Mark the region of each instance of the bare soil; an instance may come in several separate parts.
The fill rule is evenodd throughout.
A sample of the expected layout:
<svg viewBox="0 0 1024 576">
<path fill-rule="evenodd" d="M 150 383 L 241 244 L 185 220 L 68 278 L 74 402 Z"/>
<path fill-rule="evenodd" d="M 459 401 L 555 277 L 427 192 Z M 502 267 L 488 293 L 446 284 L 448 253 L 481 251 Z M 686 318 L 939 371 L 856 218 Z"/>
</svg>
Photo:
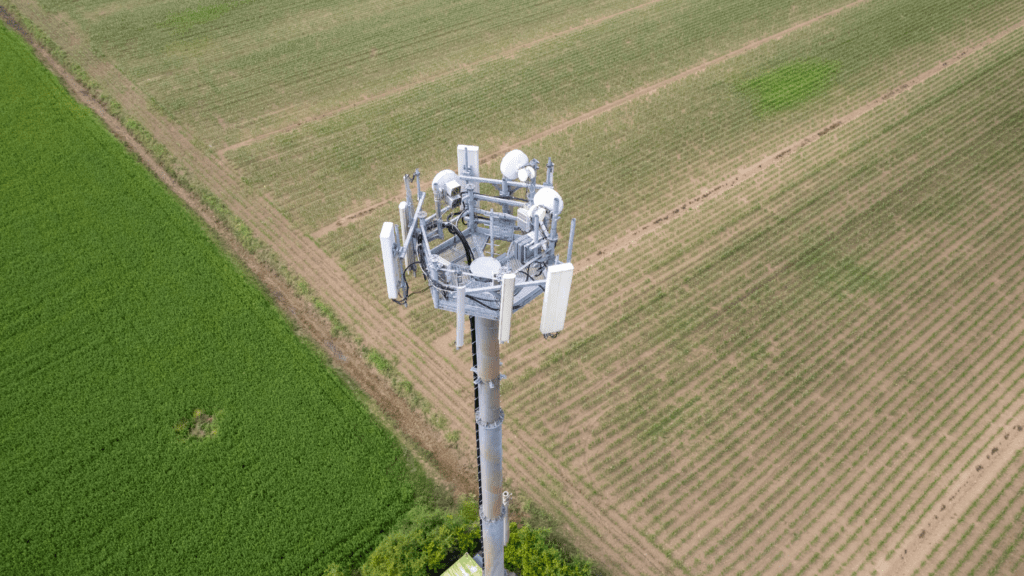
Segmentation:
<svg viewBox="0 0 1024 576">
<path fill-rule="evenodd" d="M 554 125 L 519 142 L 503 144 L 498 151 L 480 158 L 482 164 L 498 159 L 511 150 L 524 147 L 635 101 L 655 94 L 660 90 L 683 79 L 703 72 L 709 68 L 757 49 L 766 43 L 780 39 L 794 32 L 837 14 L 845 10 L 864 3 L 869 0 L 856 0 L 851 3 L 790 27 L 773 35 L 751 42 L 738 49 L 683 71 L 670 77 L 637 89 L 626 95 L 587 112 Z M 320 229 L 313 233 L 313 237 L 320 238 L 339 228 L 345 223 L 354 222 L 370 212 L 360 210 Z M 555 35 L 556 37 L 599 24 L 609 19 L 630 12 L 648 7 L 662 0 L 655 0 L 618 13 L 594 20 Z M 262 137 L 228 147 L 219 154 L 223 160 L 223 153 L 243 147 L 266 138 Z M 386 97 L 413 87 L 408 86 L 373 97 L 371 101 Z M 539 40 L 516 48 L 516 51 L 526 49 L 543 41 Z M 351 105 L 323 116 L 327 117 L 346 111 L 355 105 Z M 280 132 L 297 129 L 301 123 L 266 136 L 268 138 Z M 475 66 L 498 58 L 492 57 L 473 64 Z"/>
<path fill-rule="evenodd" d="M 213 432 L 214 418 L 213 416 L 200 412 L 194 421 L 189 431 L 189 436 L 201 439 L 209 435 Z"/>
<path fill-rule="evenodd" d="M 1016 451 L 1024 450 L 1024 428 L 1011 420 L 1011 424 L 993 425 L 985 438 L 992 438 L 979 456 L 952 481 L 945 491 L 945 497 L 934 504 L 908 538 L 896 546 L 899 554 L 890 561 L 881 563 L 878 567 L 878 574 L 885 576 L 906 576 L 912 574 L 922 566 L 929 554 L 957 524 L 973 502 L 985 492 L 986 488 L 997 480 Z M 1017 406 L 1015 410 L 1007 410 L 1011 414 L 1020 414 L 1024 406 Z"/>
</svg>

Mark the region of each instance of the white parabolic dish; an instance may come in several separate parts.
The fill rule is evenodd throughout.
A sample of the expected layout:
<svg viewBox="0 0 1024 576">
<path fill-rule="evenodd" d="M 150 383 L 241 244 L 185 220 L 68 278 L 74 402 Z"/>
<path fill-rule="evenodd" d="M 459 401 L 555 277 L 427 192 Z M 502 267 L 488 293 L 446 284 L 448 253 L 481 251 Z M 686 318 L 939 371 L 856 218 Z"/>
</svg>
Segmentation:
<svg viewBox="0 0 1024 576">
<path fill-rule="evenodd" d="M 529 158 L 525 153 L 518 149 L 514 149 L 506 154 L 502 160 L 500 166 L 500 171 L 504 177 L 511 180 L 517 178 L 519 169 L 527 165 Z"/>
<path fill-rule="evenodd" d="M 537 191 L 533 199 L 534 206 L 542 206 L 550 212 L 554 214 L 560 214 L 563 206 L 562 197 L 553 189 L 549 187 L 543 187 Z"/>
</svg>

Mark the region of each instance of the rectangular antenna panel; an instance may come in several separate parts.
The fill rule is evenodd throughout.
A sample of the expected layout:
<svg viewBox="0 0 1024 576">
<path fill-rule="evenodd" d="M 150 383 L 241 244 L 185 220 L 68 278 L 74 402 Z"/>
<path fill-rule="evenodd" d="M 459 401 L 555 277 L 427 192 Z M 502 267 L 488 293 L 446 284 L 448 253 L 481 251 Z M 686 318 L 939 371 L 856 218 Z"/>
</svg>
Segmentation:
<svg viewBox="0 0 1024 576">
<path fill-rule="evenodd" d="M 509 342 L 510 336 L 510 329 L 514 300 L 514 294 L 516 273 L 510 273 L 502 275 L 502 283 L 500 295 L 499 322 L 499 343 L 505 343 Z"/>
<path fill-rule="evenodd" d="M 532 229 L 532 215 L 529 208 L 525 207 L 519 207 L 516 212 L 518 228 L 524 232 L 530 232 Z"/>
<path fill-rule="evenodd" d="M 572 263 L 563 263 L 548 267 L 547 272 L 540 330 L 545 335 L 560 332 L 564 327 L 574 267 Z"/>
<path fill-rule="evenodd" d="M 479 177 L 479 146 L 460 145 L 457 147 L 458 161 L 458 173 L 461 175 L 466 175 L 475 177 Z"/>
<path fill-rule="evenodd" d="M 464 344 L 464 334 L 466 299 L 466 286 L 458 286 L 457 291 L 456 320 L 456 350 L 460 349 Z"/>
<path fill-rule="evenodd" d="M 396 243 L 396 232 L 394 223 L 390 222 L 385 222 L 382 227 L 380 234 L 380 238 L 388 297 L 393 300 L 398 299 L 398 284 L 400 277 L 398 266 L 398 259 L 395 257 L 394 250 Z"/>
<path fill-rule="evenodd" d="M 517 220 L 514 216 L 501 214 L 493 214 L 491 217 L 491 226 L 494 231 L 494 238 L 498 240 L 507 241 L 512 241 L 514 237 L 515 228 Z"/>
</svg>

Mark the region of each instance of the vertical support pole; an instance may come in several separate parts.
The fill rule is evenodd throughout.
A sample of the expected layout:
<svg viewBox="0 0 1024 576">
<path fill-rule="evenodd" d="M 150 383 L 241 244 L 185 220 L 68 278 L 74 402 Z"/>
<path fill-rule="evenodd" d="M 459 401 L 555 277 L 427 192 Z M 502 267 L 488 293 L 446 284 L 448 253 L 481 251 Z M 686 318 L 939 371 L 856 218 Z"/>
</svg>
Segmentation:
<svg viewBox="0 0 1024 576">
<path fill-rule="evenodd" d="M 566 262 L 571 262 L 572 256 L 573 244 L 576 225 L 576 218 L 571 219 L 570 233 L 568 243 Z"/>
<path fill-rule="evenodd" d="M 479 177 L 479 146 L 459 145 L 457 151 L 459 174 L 464 176 Z M 463 192 L 463 201 L 465 208 L 468 213 L 467 224 L 467 229 L 475 234 L 477 225 L 476 218 L 477 203 L 475 196 L 478 186 L 476 183 L 467 182 Z"/>
<path fill-rule="evenodd" d="M 481 495 L 480 515 L 482 528 L 484 555 L 484 576 L 504 576 L 504 524 L 507 510 L 502 501 L 502 432 L 503 412 L 500 407 L 500 379 L 499 366 L 498 321 L 476 317 L 478 339 L 476 349 L 478 361 L 476 379 L 479 405 L 476 416 L 479 438 L 478 443 Z"/>
<path fill-rule="evenodd" d="M 404 201 L 399 203 L 399 210 L 400 230 L 401 234 L 400 238 L 404 241 L 407 235 L 409 205 Z M 409 266 L 410 260 L 410 254 L 407 250 L 403 260 L 403 270 Z"/>
<path fill-rule="evenodd" d="M 410 185 L 409 175 L 405 174 L 403 177 L 406 193 L 406 200 L 404 208 L 405 218 L 401 219 L 403 234 L 402 239 L 404 247 L 407 237 L 406 227 L 412 222 L 413 216 L 411 212 L 413 207 Z M 407 250 L 404 260 L 404 266 L 408 267 L 410 263 L 411 257 Z M 414 276 L 418 274 L 414 265 L 411 270 Z"/>
</svg>

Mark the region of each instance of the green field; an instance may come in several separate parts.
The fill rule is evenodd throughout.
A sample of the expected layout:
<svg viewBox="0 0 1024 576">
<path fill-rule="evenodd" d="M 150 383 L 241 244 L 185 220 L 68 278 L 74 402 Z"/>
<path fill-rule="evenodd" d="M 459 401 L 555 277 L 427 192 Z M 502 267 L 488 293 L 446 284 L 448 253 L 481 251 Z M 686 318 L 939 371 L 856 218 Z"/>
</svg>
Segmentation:
<svg viewBox="0 0 1024 576">
<path fill-rule="evenodd" d="M 377 235 L 383 221 L 395 221 L 403 174 L 421 168 L 426 180 L 454 163 L 457 144 L 480 144 L 485 175 L 496 175 L 498 159 L 512 147 L 556 164 L 555 184 L 577 222 L 574 290 L 566 331 L 554 342 L 537 337 L 538 305 L 516 315 L 511 343 L 504 348 L 505 469 L 512 491 L 610 574 L 1017 575 L 1024 569 L 1024 331 L 1024 228 L 1024 5 L 1017 0 L 815 0 L 810 3 L 690 0 L 531 3 L 497 7 L 464 2 L 354 3 L 141 3 L 136 0 L 18 0 L 13 2 L 178 156 L 178 166 L 226 202 L 334 307 L 362 341 L 375 348 L 463 438 L 472 438 L 467 350 L 452 352 L 454 322 L 422 295 L 400 309 L 385 296 Z"/>
<path fill-rule="evenodd" d="M 76 103 L 12 31 L 0 27 L 0 193 L 5 205 L 0 220 L 0 279 L 5 300 L 0 312 L 0 511 L 0 574 L 320 574 L 330 561 L 353 569 L 412 502 L 417 478 L 397 440 L 372 417 L 346 383 L 340 380 L 235 262 L 226 257 L 197 218 L 131 156 L 88 109 Z M 189 433 L 198 410 L 214 419 L 200 424 L 203 435 Z"/>
</svg>

